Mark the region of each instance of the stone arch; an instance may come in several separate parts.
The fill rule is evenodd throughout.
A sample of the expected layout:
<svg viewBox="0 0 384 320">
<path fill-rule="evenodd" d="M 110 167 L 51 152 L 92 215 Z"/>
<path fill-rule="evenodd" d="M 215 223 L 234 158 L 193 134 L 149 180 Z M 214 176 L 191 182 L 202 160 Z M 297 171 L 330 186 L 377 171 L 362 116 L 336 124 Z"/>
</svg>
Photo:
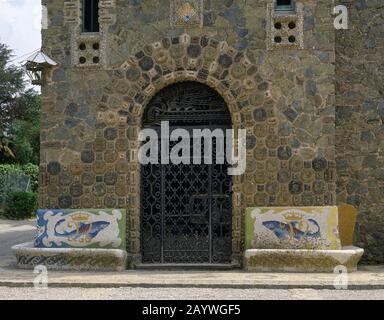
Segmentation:
<svg viewBox="0 0 384 320">
<path fill-rule="evenodd" d="M 276 122 L 273 106 L 269 90 L 269 83 L 262 78 L 256 65 L 251 62 L 244 53 L 229 46 L 226 42 L 204 36 L 198 37 L 191 37 L 187 33 L 178 37 L 165 38 L 160 41 L 146 46 L 129 58 L 122 65 L 114 65 L 111 71 L 111 82 L 104 90 L 98 109 L 98 122 L 103 123 L 117 124 L 119 132 L 127 132 L 129 152 L 125 155 L 128 165 L 126 170 L 128 186 L 126 201 L 127 211 L 127 248 L 132 264 L 140 263 L 140 228 L 139 189 L 140 166 L 137 162 L 137 154 L 139 146 L 137 137 L 145 107 L 154 96 L 162 89 L 174 83 L 188 81 L 195 81 L 208 85 L 222 96 L 228 106 L 231 116 L 233 129 L 246 128 L 249 133 L 247 137 L 247 157 L 253 158 L 253 150 L 256 145 L 256 138 L 253 129 L 255 122 L 271 120 L 272 125 Z M 233 177 L 233 244 L 233 263 L 240 265 L 242 257 L 243 221 L 242 215 L 243 211 L 242 190 L 243 177 Z M 271 107 L 269 111 L 264 110 L 263 103 L 259 104 L 263 100 L 269 100 Z"/>
<path fill-rule="evenodd" d="M 185 34 L 179 37 L 167 38 L 146 46 L 128 59 L 122 64 L 114 67 L 113 81 L 107 90 L 120 89 L 127 92 L 127 104 L 138 106 L 139 116 L 143 108 L 155 94 L 165 87 L 177 82 L 188 81 L 198 81 L 211 87 L 223 97 L 229 107 L 234 125 L 242 126 L 242 120 L 239 113 L 248 107 L 252 106 L 252 97 L 256 92 L 269 96 L 268 83 L 262 79 L 255 64 L 252 64 L 245 54 L 228 45 L 226 41 L 220 41 L 206 36 L 194 37 Z"/>
</svg>

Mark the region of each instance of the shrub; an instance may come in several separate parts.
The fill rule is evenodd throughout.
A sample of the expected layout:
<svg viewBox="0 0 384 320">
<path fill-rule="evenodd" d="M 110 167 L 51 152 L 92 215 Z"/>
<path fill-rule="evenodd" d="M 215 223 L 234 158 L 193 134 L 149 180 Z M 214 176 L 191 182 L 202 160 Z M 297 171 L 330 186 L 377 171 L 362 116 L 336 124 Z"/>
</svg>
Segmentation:
<svg viewBox="0 0 384 320">
<path fill-rule="evenodd" d="M 4 216 L 9 219 L 20 220 L 30 218 L 37 209 L 38 205 L 38 197 L 36 193 L 28 192 L 13 192 L 8 195 L 7 204 Z"/>
</svg>

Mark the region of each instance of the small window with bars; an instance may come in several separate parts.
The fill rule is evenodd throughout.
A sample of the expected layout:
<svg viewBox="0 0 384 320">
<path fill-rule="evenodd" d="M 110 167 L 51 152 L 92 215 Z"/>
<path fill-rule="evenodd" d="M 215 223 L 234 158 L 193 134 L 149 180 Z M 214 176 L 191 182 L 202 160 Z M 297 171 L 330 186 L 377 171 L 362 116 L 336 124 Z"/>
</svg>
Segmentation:
<svg viewBox="0 0 384 320">
<path fill-rule="evenodd" d="M 99 32 L 100 29 L 99 24 L 99 0 L 83 0 L 83 21 L 82 32 L 87 33 L 95 33 Z"/>
<path fill-rule="evenodd" d="M 294 11 L 295 8 L 294 4 L 294 0 L 276 0 L 275 9 L 277 11 Z"/>
</svg>

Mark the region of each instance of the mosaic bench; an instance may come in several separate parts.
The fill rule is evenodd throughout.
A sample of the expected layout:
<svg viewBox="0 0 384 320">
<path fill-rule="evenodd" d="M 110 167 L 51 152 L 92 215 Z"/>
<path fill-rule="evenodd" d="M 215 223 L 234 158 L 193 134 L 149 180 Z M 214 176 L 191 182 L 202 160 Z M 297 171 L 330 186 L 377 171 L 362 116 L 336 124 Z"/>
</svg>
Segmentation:
<svg viewBox="0 0 384 320">
<path fill-rule="evenodd" d="M 245 241 L 244 268 L 248 271 L 275 272 L 333 272 L 337 266 L 343 266 L 350 272 L 357 270 L 357 265 L 365 250 L 353 246 L 352 241 L 356 216 L 356 210 L 350 206 L 333 207 L 283 207 L 247 208 L 245 218 Z"/>
<path fill-rule="evenodd" d="M 74 209 L 70 210 L 37 210 L 37 235 L 33 243 L 26 243 L 12 247 L 19 268 L 32 268 L 38 265 L 43 265 L 52 270 L 124 270 L 126 266 L 127 255 L 125 248 L 125 242 L 126 211 L 121 209 Z"/>
</svg>

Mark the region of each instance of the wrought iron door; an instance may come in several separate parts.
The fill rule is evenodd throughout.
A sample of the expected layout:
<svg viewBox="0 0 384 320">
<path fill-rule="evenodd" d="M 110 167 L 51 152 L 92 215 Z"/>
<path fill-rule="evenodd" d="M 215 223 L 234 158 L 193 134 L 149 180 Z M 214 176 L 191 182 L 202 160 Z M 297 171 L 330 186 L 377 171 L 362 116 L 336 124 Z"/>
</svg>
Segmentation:
<svg viewBox="0 0 384 320">
<path fill-rule="evenodd" d="M 142 165 L 141 172 L 141 235 L 142 257 L 143 263 L 194 263 L 198 264 L 211 263 L 229 263 L 231 256 L 231 178 L 227 173 L 228 165 L 216 163 L 214 153 L 213 164 L 181 164 L 177 165 L 173 164 L 162 165 L 154 164 Z M 213 130 L 219 127 L 223 129 L 230 128 L 230 116 L 224 101 L 215 91 L 206 86 L 192 82 L 184 82 L 166 88 L 162 91 L 151 101 L 146 110 L 143 126 L 159 129 L 160 121 L 170 121 L 170 126 L 190 130 L 199 127 Z"/>
</svg>

